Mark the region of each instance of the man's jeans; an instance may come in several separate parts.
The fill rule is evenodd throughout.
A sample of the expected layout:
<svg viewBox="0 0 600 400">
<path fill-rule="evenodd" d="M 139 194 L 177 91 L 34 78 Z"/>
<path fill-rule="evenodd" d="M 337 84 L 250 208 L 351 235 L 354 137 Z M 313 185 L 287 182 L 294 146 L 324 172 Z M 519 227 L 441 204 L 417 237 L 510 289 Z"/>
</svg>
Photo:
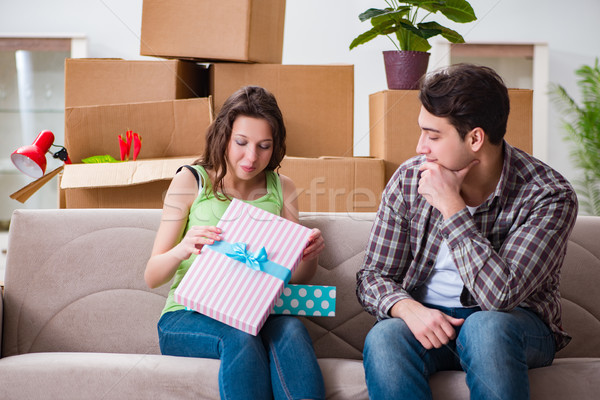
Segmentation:
<svg viewBox="0 0 600 400">
<path fill-rule="evenodd" d="M 165 313 L 158 322 L 159 341 L 162 354 L 168 355 L 220 359 L 219 382 L 220 395 L 222 400 L 243 399 L 293 399 L 325 399 L 324 383 L 311 341 L 303 324 L 298 319 L 288 316 L 270 316 L 256 337 L 224 324 L 206 316 L 192 311 L 180 310 Z"/>
<path fill-rule="evenodd" d="M 417 340 L 402 319 L 394 318 L 379 321 L 367 335 L 364 350 L 364 365 L 369 396 L 372 400 L 399 399 L 431 399 L 432 395 L 428 382 L 429 375 L 442 370 L 466 370 L 466 381 L 471 393 L 471 399 L 505 399 L 516 400 L 529 398 L 528 369 L 552 364 L 555 352 L 554 336 L 548 326 L 533 312 L 520 308 L 510 312 L 482 311 L 478 308 L 453 308 L 434 307 L 455 318 L 466 318 L 462 326 L 457 328 L 457 338 L 439 349 L 426 350 Z"/>
</svg>

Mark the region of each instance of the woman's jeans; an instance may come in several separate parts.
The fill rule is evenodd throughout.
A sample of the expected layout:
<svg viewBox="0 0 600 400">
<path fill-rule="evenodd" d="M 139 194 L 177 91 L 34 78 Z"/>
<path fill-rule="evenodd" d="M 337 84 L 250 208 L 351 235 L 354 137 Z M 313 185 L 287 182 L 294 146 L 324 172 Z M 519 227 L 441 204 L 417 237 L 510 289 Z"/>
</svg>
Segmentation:
<svg viewBox="0 0 600 400">
<path fill-rule="evenodd" d="M 291 316 L 271 315 L 257 336 L 253 336 L 194 311 L 179 310 L 163 314 L 158 323 L 159 342 L 162 354 L 166 355 L 220 359 L 219 380 L 220 395 L 222 400 L 235 399 L 325 399 L 324 383 L 310 338 L 302 322 Z"/>
<path fill-rule="evenodd" d="M 516 400 L 529 398 L 528 369 L 552 364 L 555 352 L 554 336 L 548 326 L 533 312 L 520 308 L 510 312 L 482 311 L 478 308 L 458 308 L 452 309 L 435 306 L 441 311 L 456 318 L 466 318 L 462 326 L 457 328 L 457 338 L 438 349 L 426 350 L 414 336 L 402 319 L 394 318 L 383 320 L 375 324 L 367 336 L 364 349 L 364 365 L 369 396 L 372 400 L 399 399 L 431 399 L 432 395 L 428 381 L 431 374 L 443 370 L 466 370 L 466 380 L 472 399 L 505 399 Z"/>
</svg>

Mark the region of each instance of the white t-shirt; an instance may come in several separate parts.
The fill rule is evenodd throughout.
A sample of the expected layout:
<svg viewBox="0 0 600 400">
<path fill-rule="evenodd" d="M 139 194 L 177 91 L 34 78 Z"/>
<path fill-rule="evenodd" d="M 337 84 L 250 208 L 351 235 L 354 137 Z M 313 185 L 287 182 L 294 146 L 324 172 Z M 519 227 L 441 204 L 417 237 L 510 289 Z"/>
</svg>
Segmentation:
<svg viewBox="0 0 600 400">
<path fill-rule="evenodd" d="M 419 302 L 446 307 L 464 307 L 460 301 L 460 296 L 462 292 L 464 284 L 448 248 L 446 240 L 442 241 L 433 269 L 424 285 L 413 294 L 413 298 Z M 478 207 L 467 207 L 472 216 Z"/>
</svg>

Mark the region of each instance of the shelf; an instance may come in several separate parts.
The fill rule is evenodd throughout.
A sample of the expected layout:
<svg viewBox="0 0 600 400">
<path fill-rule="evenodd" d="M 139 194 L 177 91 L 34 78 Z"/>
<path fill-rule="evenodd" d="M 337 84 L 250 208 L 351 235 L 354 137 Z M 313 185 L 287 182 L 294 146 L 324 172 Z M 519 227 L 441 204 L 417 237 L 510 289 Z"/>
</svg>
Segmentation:
<svg viewBox="0 0 600 400">
<path fill-rule="evenodd" d="M 39 114 L 50 113 L 63 114 L 65 110 L 63 109 L 1 109 L 0 107 L 0 113 L 6 113 L 4 114 L 13 113 L 20 114 L 24 113 Z"/>
<path fill-rule="evenodd" d="M 12 37 L 2 37 L 0 44 L 0 51 L 13 51 L 23 49 L 34 51 L 58 51 L 71 52 L 71 38 L 44 38 Z"/>
<path fill-rule="evenodd" d="M 451 44 L 451 50 L 452 56 L 463 57 L 487 57 L 510 58 L 533 58 L 534 54 L 534 44 L 479 44 L 465 43 L 463 44 Z"/>
</svg>

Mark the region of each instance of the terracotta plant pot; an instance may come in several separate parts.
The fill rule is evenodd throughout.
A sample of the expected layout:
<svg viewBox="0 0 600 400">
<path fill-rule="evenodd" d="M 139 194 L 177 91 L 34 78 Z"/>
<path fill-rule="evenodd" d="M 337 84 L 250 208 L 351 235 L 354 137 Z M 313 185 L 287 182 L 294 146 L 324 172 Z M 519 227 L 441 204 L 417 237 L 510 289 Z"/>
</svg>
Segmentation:
<svg viewBox="0 0 600 400">
<path fill-rule="evenodd" d="M 430 53 L 414 51 L 383 51 L 388 88 L 394 90 L 407 90 L 418 89 L 418 84 L 421 77 L 425 74 L 427 70 Z"/>
</svg>

